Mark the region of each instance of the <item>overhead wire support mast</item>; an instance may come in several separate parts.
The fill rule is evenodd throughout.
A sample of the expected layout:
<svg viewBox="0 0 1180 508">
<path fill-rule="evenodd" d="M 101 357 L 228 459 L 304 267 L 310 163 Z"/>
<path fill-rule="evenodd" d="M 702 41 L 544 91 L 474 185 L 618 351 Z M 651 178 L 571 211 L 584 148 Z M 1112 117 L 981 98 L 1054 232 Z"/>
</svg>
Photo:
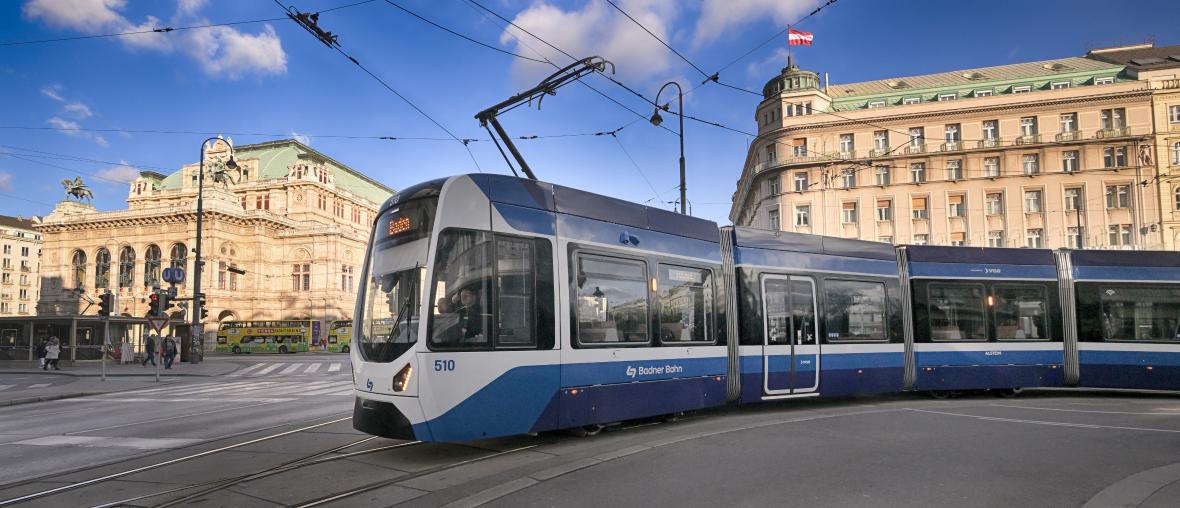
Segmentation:
<svg viewBox="0 0 1180 508">
<path fill-rule="evenodd" d="M 498 115 L 526 103 L 530 104 L 536 98 L 538 110 L 545 95 L 556 95 L 557 89 L 584 76 L 595 72 L 604 73 L 609 65 L 612 74 L 614 70 L 614 64 L 598 56 L 584 58 L 560 69 L 529 90 L 519 93 L 504 101 L 488 108 L 475 115 L 481 126 L 488 130 L 509 167 L 515 175 L 516 170 L 496 139 L 496 133 L 507 147 L 527 177 L 533 180 L 537 178 L 507 133 L 497 120 Z M 494 135 L 488 127 L 489 123 L 496 130 Z"/>
</svg>

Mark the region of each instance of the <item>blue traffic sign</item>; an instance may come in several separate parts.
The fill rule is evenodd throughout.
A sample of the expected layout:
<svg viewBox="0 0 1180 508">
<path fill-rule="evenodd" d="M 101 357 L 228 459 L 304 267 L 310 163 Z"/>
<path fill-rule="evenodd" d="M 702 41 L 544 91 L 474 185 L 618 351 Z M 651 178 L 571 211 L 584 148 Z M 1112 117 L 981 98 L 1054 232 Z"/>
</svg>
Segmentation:
<svg viewBox="0 0 1180 508">
<path fill-rule="evenodd" d="M 186 271 L 182 268 L 165 268 L 162 272 L 162 277 L 164 281 L 173 284 L 185 283 Z"/>
</svg>

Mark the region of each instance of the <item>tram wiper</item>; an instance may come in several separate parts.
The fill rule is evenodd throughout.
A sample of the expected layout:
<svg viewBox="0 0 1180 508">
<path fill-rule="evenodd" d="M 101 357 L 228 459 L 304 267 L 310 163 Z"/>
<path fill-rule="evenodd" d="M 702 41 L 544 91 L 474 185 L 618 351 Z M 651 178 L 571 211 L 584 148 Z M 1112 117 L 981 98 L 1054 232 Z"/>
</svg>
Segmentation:
<svg viewBox="0 0 1180 508">
<path fill-rule="evenodd" d="M 403 305 L 399 309 L 398 314 L 386 339 L 386 347 L 397 339 L 393 336 L 398 333 L 398 327 L 403 321 L 405 317 L 406 331 L 406 341 L 409 342 L 409 313 L 413 304 L 418 282 L 416 276 L 410 283 L 408 290 L 408 294 L 404 301 Z M 416 272 L 421 268 L 416 265 L 412 272 Z"/>
</svg>

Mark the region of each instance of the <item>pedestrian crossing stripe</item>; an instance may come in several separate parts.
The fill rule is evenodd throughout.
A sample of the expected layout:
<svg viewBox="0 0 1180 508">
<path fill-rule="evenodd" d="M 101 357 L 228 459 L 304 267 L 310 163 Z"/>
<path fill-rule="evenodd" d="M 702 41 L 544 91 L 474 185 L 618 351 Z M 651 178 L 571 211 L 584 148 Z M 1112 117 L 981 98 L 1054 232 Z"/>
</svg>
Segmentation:
<svg viewBox="0 0 1180 508">
<path fill-rule="evenodd" d="M 276 363 L 257 363 L 226 375 L 226 377 L 260 377 L 269 375 L 274 376 L 301 376 L 319 373 L 324 364 L 320 362 L 309 363 L 311 364 L 278 362 Z M 341 373 L 343 367 L 342 362 L 332 362 L 327 365 L 326 374 Z"/>
<path fill-rule="evenodd" d="M 319 381 L 308 383 L 294 383 L 274 381 L 240 382 L 219 384 L 215 383 L 202 383 L 134 391 L 130 392 L 136 396 L 147 395 L 158 396 L 162 399 L 211 400 L 228 399 L 238 400 L 243 396 L 252 400 L 256 396 L 273 397 L 343 395 L 350 395 L 353 389 L 351 381 Z"/>
</svg>

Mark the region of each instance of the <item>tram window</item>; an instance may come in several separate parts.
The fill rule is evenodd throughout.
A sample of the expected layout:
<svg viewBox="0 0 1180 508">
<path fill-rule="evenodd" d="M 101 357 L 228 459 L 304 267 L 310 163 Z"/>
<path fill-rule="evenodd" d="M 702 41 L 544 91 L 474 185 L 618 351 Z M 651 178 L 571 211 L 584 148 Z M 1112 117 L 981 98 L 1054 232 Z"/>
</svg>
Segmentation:
<svg viewBox="0 0 1180 508">
<path fill-rule="evenodd" d="M 1180 341 L 1180 287 L 1172 286 L 1102 286 L 1100 290 L 1102 336 L 1104 340 L 1173 341 Z"/>
<path fill-rule="evenodd" d="M 768 331 L 767 344 L 790 344 L 791 330 L 792 325 L 789 312 L 789 279 L 766 279 L 763 295 L 765 300 L 767 329 Z"/>
<path fill-rule="evenodd" d="M 658 275 L 658 288 L 657 292 L 659 335 L 661 343 L 708 342 L 714 341 L 712 330 L 713 324 L 713 290 L 711 270 L 659 264 L 657 269 Z"/>
<path fill-rule="evenodd" d="M 496 331 L 496 343 L 498 347 L 536 347 L 537 343 L 536 325 L 537 321 L 537 297 L 538 289 L 536 268 L 538 263 L 534 242 L 519 238 L 497 236 L 495 245 L 496 265 L 497 322 Z M 551 296 L 547 302 L 552 302 Z"/>
<path fill-rule="evenodd" d="M 931 284 L 928 289 L 928 308 L 931 340 L 940 341 L 975 340 L 987 340 L 984 316 L 984 286 L 979 284 Z"/>
<path fill-rule="evenodd" d="M 993 312 L 996 338 L 1000 340 L 1047 340 L 1049 335 L 1047 315 L 1048 303 L 1047 289 L 1042 285 L 1029 284 L 1013 285 L 994 285 L 994 305 Z"/>
<path fill-rule="evenodd" d="M 435 349 L 484 349 L 492 347 L 487 334 L 490 327 L 490 299 L 492 272 L 491 234 L 486 232 L 468 231 L 449 231 L 440 237 L 438 255 L 436 259 L 430 344 Z"/>
<path fill-rule="evenodd" d="M 551 348 L 553 344 L 553 283 L 551 246 L 547 240 L 525 238 L 472 231 L 449 230 L 441 234 L 436 264 L 430 315 L 430 348 L 444 350 L 483 350 L 493 348 Z"/>
<path fill-rule="evenodd" d="M 580 344 L 649 343 L 649 331 L 648 290 L 646 262 L 584 254 L 578 256 L 576 262 L 576 297 L 577 339 Z"/>
<path fill-rule="evenodd" d="M 875 282 L 826 279 L 824 284 L 827 320 L 827 337 L 829 341 L 887 341 L 886 328 L 886 291 L 883 283 Z"/>
</svg>

